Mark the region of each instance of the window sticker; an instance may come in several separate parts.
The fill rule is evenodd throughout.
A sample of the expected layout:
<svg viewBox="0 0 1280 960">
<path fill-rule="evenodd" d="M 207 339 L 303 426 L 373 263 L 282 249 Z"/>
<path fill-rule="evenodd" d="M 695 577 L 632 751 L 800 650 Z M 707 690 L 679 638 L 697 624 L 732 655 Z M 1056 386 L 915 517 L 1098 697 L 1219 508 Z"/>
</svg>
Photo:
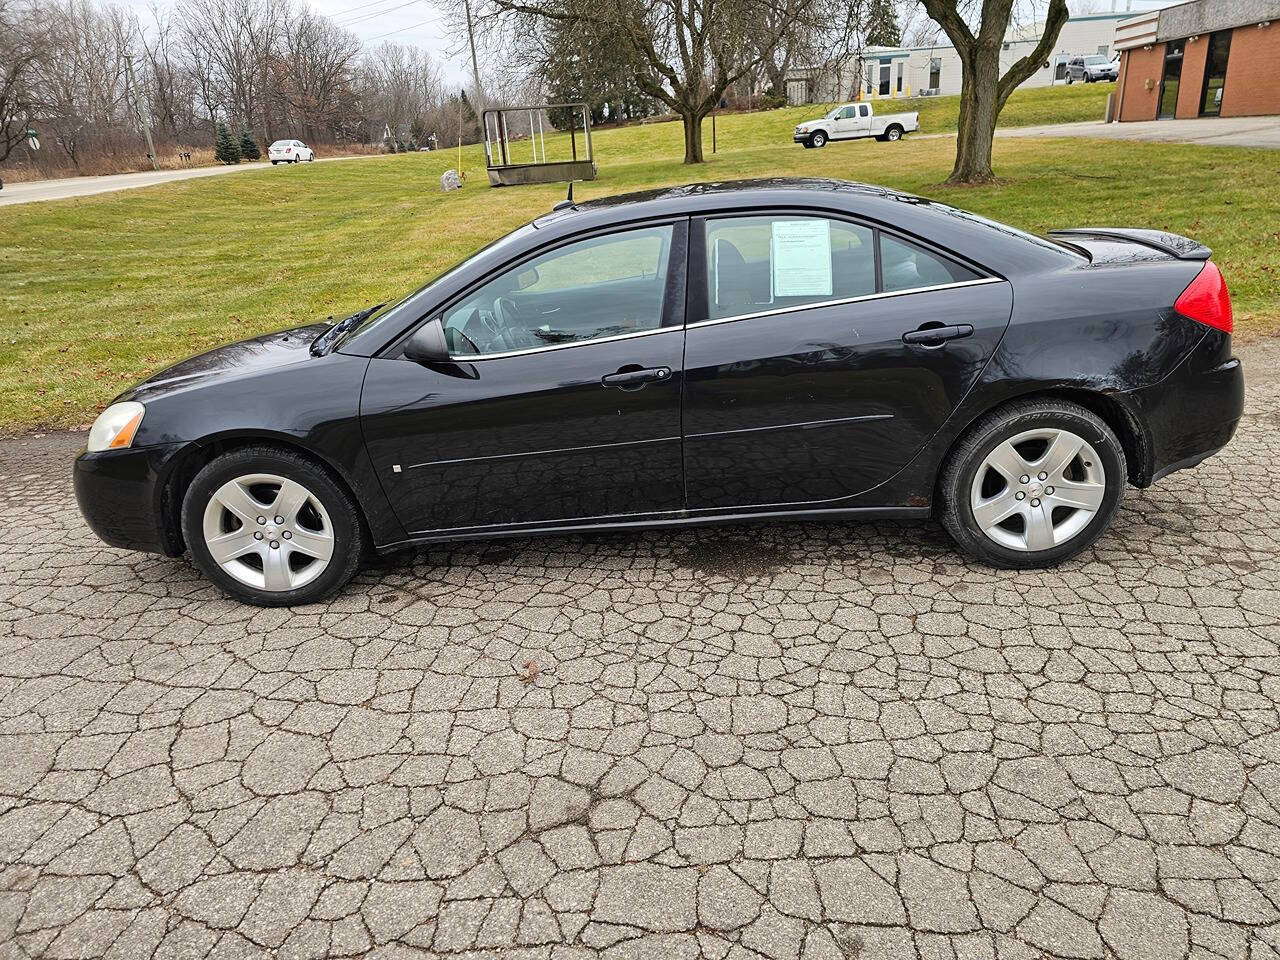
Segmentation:
<svg viewBox="0 0 1280 960">
<path fill-rule="evenodd" d="M 800 220 L 775 220 L 772 224 L 771 255 L 772 267 L 772 293 L 774 297 L 830 297 L 833 291 L 830 222 L 825 219 L 812 218 Z"/>
</svg>

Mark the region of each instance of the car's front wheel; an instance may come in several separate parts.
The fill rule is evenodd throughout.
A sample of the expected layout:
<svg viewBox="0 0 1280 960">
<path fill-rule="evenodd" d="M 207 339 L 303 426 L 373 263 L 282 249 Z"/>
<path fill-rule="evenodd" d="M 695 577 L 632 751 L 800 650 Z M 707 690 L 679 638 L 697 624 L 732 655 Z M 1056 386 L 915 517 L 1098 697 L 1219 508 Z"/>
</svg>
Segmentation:
<svg viewBox="0 0 1280 960">
<path fill-rule="evenodd" d="M 822 148 L 827 143 L 827 136 L 821 131 L 817 131 L 810 137 L 809 142 L 813 148 Z"/>
<path fill-rule="evenodd" d="M 1057 400 L 1030 400 L 1009 404 L 980 419 L 951 453 L 941 475 L 942 523 L 959 545 L 986 563 L 1003 568 L 1031 568 L 1052 566 L 1086 549 L 1107 529 L 1122 497 L 1127 475 L 1125 454 L 1114 432 L 1096 414 L 1076 404 Z"/>
<path fill-rule="evenodd" d="M 358 508 L 349 493 L 322 468 L 292 451 L 271 447 L 255 447 L 232 451 L 213 460 L 196 475 L 186 493 L 182 510 L 183 536 L 201 570 L 224 591 L 244 601 L 263 606 L 286 606 L 318 601 L 342 587 L 357 571 L 366 541 Z"/>
</svg>

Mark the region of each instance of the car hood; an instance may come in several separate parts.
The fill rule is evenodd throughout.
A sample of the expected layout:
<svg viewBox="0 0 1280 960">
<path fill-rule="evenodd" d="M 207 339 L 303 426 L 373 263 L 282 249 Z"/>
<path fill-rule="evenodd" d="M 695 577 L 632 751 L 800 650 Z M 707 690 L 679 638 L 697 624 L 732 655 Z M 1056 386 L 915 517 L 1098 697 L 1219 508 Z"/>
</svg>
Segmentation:
<svg viewBox="0 0 1280 960">
<path fill-rule="evenodd" d="M 317 323 L 279 331 L 221 346 L 179 362 L 156 373 L 122 395 L 120 399 L 144 400 L 155 395 L 217 378 L 233 377 L 309 360 L 311 343 L 331 325 L 325 323 Z"/>
</svg>

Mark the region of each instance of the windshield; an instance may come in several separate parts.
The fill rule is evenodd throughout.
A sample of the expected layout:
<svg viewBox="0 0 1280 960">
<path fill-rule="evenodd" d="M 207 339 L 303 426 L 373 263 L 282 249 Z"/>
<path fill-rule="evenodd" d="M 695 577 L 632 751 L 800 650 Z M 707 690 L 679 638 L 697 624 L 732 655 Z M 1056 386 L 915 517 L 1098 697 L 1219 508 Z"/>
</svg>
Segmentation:
<svg viewBox="0 0 1280 960">
<path fill-rule="evenodd" d="M 386 323 L 391 327 L 395 326 L 394 318 L 401 318 L 405 313 L 418 309 L 415 305 L 420 294 L 425 294 L 437 285 L 452 277 L 478 256 L 495 250 L 536 228 L 530 223 L 490 243 L 480 250 L 439 274 L 421 287 L 397 300 L 390 301 L 349 330 L 333 348 L 338 348 Z M 404 317 L 404 319 L 421 319 Z"/>
<path fill-rule="evenodd" d="M 1091 65 L 1098 65 L 1105 64 L 1109 62 L 1106 57 L 1098 55 L 1085 57 L 1085 63 Z"/>
</svg>

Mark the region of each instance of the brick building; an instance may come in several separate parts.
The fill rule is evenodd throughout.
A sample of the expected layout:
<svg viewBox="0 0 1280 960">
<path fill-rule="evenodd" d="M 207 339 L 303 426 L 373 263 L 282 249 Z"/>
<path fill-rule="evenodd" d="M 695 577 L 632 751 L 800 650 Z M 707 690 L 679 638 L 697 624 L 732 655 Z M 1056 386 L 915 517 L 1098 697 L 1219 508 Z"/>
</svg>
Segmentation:
<svg viewBox="0 0 1280 960">
<path fill-rule="evenodd" d="M 1123 20 L 1117 25 L 1115 47 L 1122 55 L 1114 113 L 1120 121 L 1280 114 L 1280 0 L 1195 0 Z"/>
</svg>

